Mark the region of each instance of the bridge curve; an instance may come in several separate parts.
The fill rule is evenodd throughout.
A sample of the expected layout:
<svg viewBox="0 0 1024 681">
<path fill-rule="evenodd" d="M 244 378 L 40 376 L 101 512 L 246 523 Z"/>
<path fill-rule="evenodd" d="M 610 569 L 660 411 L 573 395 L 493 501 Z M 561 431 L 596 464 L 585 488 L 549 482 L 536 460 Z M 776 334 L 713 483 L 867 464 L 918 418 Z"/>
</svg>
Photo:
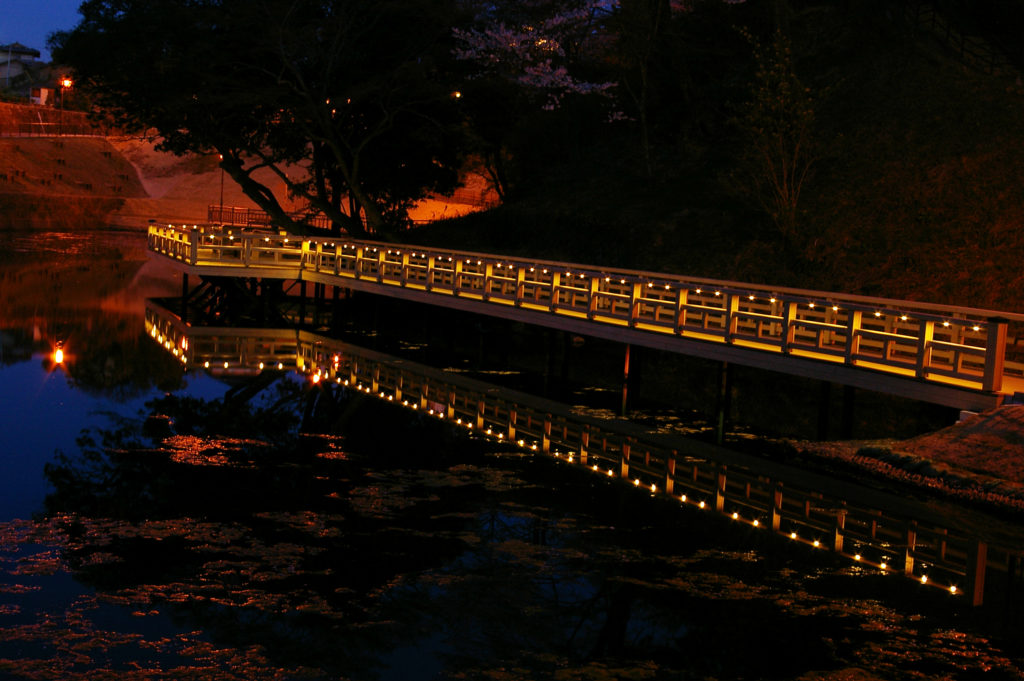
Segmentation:
<svg viewBox="0 0 1024 681">
<path fill-rule="evenodd" d="M 308 281 L 499 317 L 605 339 L 838 383 L 962 409 L 981 410 L 1000 405 L 1007 397 L 1024 390 L 1023 314 L 683 276 L 334 237 L 307 237 L 216 226 L 153 226 L 148 229 L 148 250 L 194 275 Z"/>
</svg>

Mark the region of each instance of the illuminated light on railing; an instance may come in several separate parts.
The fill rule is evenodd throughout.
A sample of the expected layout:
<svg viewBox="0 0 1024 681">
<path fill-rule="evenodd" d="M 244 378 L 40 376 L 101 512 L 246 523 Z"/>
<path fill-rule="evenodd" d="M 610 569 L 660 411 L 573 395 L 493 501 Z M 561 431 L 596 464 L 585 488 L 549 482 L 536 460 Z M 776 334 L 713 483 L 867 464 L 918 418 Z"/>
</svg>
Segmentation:
<svg viewBox="0 0 1024 681">
<path fill-rule="evenodd" d="M 311 379 L 314 384 L 315 384 L 319 383 L 321 379 L 321 374 L 319 373 L 315 373 L 317 374 L 312 375 Z"/>
<path fill-rule="evenodd" d="M 732 515 L 732 519 L 737 520 L 739 519 L 739 515 L 738 512 L 734 512 Z"/>
<path fill-rule="evenodd" d="M 269 237 L 265 237 L 264 241 L 267 242 L 271 241 L 270 240 Z"/>
<path fill-rule="evenodd" d="M 634 481 L 634 485 L 638 487 L 640 485 L 640 481 L 639 479 L 635 479 Z"/>
<path fill-rule="evenodd" d="M 606 276 L 604 279 L 605 283 L 610 282 L 610 277 Z"/>
<path fill-rule="evenodd" d="M 698 507 L 702 509 L 706 507 L 705 501 L 701 500 L 698 504 Z"/>
<path fill-rule="evenodd" d="M 752 526 L 757 527 L 759 526 L 759 521 L 758 519 L 754 519 L 752 522 Z"/>
<path fill-rule="evenodd" d="M 950 322 L 948 321 L 943 321 L 943 327 L 947 327 L 947 329 L 950 325 Z"/>
<path fill-rule="evenodd" d="M 229 367 L 229 362 L 225 361 L 223 364 L 223 368 L 226 369 L 230 368 Z"/>
<path fill-rule="evenodd" d="M 862 557 L 861 556 L 859 553 L 857 554 L 855 554 L 853 558 L 854 558 L 855 561 L 860 561 Z"/>
<path fill-rule="evenodd" d="M 750 301 L 754 301 L 755 300 L 755 296 L 753 294 L 751 294 L 747 296 Z"/>
<path fill-rule="evenodd" d="M 664 288 L 665 288 L 666 291 L 670 291 L 671 290 L 671 286 L 669 284 L 665 284 Z"/>
<path fill-rule="evenodd" d="M 820 541 L 816 539 L 813 542 L 813 546 L 815 547 L 819 547 L 820 545 Z"/>
<path fill-rule="evenodd" d="M 209 361 L 205 361 L 204 364 L 204 368 L 209 368 L 210 366 L 210 365 Z"/>
<path fill-rule="evenodd" d="M 810 309 L 814 309 L 815 308 L 815 304 L 816 303 L 812 302 L 808 304 L 808 306 Z"/>
<path fill-rule="evenodd" d="M 790 539 L 791 539 L 795 540 L 797 537 L 797 533 L 795 532 L 791 532 L 790 535 Z"/>
<path fill-rule="evenodd" d="M 681 502 L 686 502 L 687 498 L 686 494 L 682 494 L 680 498 Z"/>
<path fill-rule="evenodd" d="M 883 314 L 879 311 L 876 311 L 874 314 L 875 317 L 881 317 L 882 315 Z"/>
<path fill-rule="evenodd" d="M 343 383 L 342 382 L 342 379 L 339 377 L 336 378 L 336 383 L 339 384 Z"/>
<path fill-rule="evenodd" d="M 901 315 L 900 319 L 905 322 L 906 321 L 908 320 L 908 316 L 906 315 Z"/>
<path fill-rule="evenodd" d="M 887 569 L 887 563 L 883 561 L 879 564 L 879 568 L 884 571 L 885 570 Z"/>
<path fill-rule="evenodd" d="M 654 494 L 657 490 L 656 485 L 652 483 L 650 487 L 650 491 Z"/>
<path fill-rule="evenodd" d="M 957 592 L 957 586 L 955 585 L 951 585 L 949 589 L 951 594 L 956 594 Z"/>
<path fill-rule="evenodd" d="M 700 294 L 702 293 L 702 289 L 701 288 L 697 288 L 695 291 L 695 293 Z"/>
<path fill-rule="evenodd" d="M 977 332 L 980 331 L 980 327 L 981 326 L 975 325 L 972 327 L 973 331 Z"/>
<path fill-rule="evenodd" d="M 608 477 L 612 477 L 613 476 L 613 472 L 612 469 L 608 469 L 607 473 Z"/>
<path fill-rule="evenodd" d="M 652 282 L 648 282 L 647 287 L 648 288 L 653 288 L 654 284 Z"/>
<path fill-rule="evenodd" d="M 210 236 L 209 234 L 209 239 L 211 240 L 215 240 L 213 239 L 215 238 L 213 234 L 211 234 Z"/>
<path fill-rule="evenodd" d="M 777 302 L 777 298 L 773 297 L 772 296 L 769 300 L 769 302 L 773 304 Z"/>
<path fill-rule="evenodd" d="M 926 584 L 928 581 L 928 576 L 926 575 L 922 575 L 920 579 L 920 580 L 922 584 Z"/>
<path fill-rule="evenodd" d="M 277 366 L 278 370 L 280 370 L 284 368 L 282 363 L 279 362 Z"/>
<path fill-rule="evenodd" d="M 716 297 L 721 296 L 721 291 L 715 291 L 714 294 Z"/>
<path fill-rule="evenodd" d="M 548 270 L 547 269 L 543 269 L 542 272 L 542 274 L 548 274 Z"/>
<path fill-rule="evenodd" d="M 838 312 L 839 311 L 839 307 L 837 305 L 833 305 L 832 308 L 832 309 L 834 312 Z"/>
</svg>

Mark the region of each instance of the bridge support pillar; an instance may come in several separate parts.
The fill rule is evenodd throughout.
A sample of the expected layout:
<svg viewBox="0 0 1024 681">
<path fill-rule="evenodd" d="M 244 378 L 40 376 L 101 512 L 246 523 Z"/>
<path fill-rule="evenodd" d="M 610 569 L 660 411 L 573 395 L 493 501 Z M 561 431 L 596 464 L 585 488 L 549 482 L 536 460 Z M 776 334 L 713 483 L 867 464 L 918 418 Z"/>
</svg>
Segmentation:
<svg viewBox="0 0 1024 681">
<path fill-rule="evenodd" d="M 624 363 L 622 385 L 621 408 L 620 415 L 624 417 L 627 416 L 627 404 L 629 377 L 630 365 L 631 345 L 627 343 L 625 347 Z"/>
<path fill-rule="evenodd" d="M 971 546 L 971 550 L 967 558 L 967 584 L 970 601 L 972 606 L 980 606 L 983 601 L 985 581 L 985 576 L 987 565 L 987 543 L 979 541 Z"/>
<path fill-rule="evenodd" d="M 181 300 L 180 317 L 183 322 L 188 323 L 188 307 L 189 285 L 189 277 L 188 273 L 183 273 L 182 278 Z"/>
<path fill-rule="evenodd" d="M 719 368 L 719 388 L 716 403 L 716 433 L 715 440 L 717 445 L 723 445 L 727 428 L 728 414 L 731 408 L 730 399 L 732 387 L 731 370 L 731 365 L 727 362 L 721 362 Z"/>
</svg>

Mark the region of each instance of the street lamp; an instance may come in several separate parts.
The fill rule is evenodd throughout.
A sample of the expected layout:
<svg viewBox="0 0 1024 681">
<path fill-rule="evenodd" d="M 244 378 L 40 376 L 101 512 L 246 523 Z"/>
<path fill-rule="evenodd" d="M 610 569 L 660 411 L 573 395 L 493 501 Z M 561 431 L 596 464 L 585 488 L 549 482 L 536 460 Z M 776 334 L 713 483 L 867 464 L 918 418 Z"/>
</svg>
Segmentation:
<svg viewBox="0 0 1024 681">
<path fill-rule="evenodd" d="M 60 105 L 59 128 L 59 135 L 63 136 L 63 115 L 65 91 L 71 88 L 73 84 L 72 79 L 64 75 L 59 81 L 61 90 L 60 95 Z"/>
<path fill-rule="evenodd" d="M 220 223 L 224 222 L 223 218 L 224 204 L 223 198 L 224 192 L 224 169 L 223 164 L 224 158 L 223 154 L 219 154 L 221 170 L 220 179 L 220 189 L 219 208 L 218 210 L 220 218 Z"/>
</svg>

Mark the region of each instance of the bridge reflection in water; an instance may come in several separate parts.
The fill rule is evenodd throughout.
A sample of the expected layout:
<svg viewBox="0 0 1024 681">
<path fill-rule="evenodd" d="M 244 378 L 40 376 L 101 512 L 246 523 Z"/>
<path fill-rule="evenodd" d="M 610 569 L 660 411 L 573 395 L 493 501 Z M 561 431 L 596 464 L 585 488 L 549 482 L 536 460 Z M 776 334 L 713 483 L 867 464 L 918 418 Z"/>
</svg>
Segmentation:
<svg viewBox="0 0 1024 681">
<path fill-rule="evenodd" d="M 215 226 L 149 227 L 148 250 L 197 276 L 289 280 L 363 291 L 514 320 L 615 341 L 792 374 L 962 409 L 987 410 L 1024 388 L 1024 315 L 952 306 L 769 286 L 422 247 L 393 245 L 339 238 L 316 238 Z"/>
<path fill-rule="evenodd" d="M 977 605 L 983 602 L 987 574 L 992 571 L 1014 574 L 1023 558 L 1020 539 L 958 528 L 954 511 L 946 514 L 919 503 L 785 465 L 676 436 L 650 432 L 626 420 L 591 417 L 562 404 L 362 348 L 304 330 L 208 327 L 192 326 L 154 300 L 146 308 L 146 332 L 188 369 L 201 369 L 226 377 L 255 376 L 268 371 L 296 372 L 327 389 L 357 391 L 448 422 L 471 435 L 560 459 L 584 472 L 637 488 L 643 493 L 677 500 L 681 505 L 776 535 L 783 541 L 832 552 L 865 569 L 903 576 L 927 588 L 938 588 Z"/>
</svg>

